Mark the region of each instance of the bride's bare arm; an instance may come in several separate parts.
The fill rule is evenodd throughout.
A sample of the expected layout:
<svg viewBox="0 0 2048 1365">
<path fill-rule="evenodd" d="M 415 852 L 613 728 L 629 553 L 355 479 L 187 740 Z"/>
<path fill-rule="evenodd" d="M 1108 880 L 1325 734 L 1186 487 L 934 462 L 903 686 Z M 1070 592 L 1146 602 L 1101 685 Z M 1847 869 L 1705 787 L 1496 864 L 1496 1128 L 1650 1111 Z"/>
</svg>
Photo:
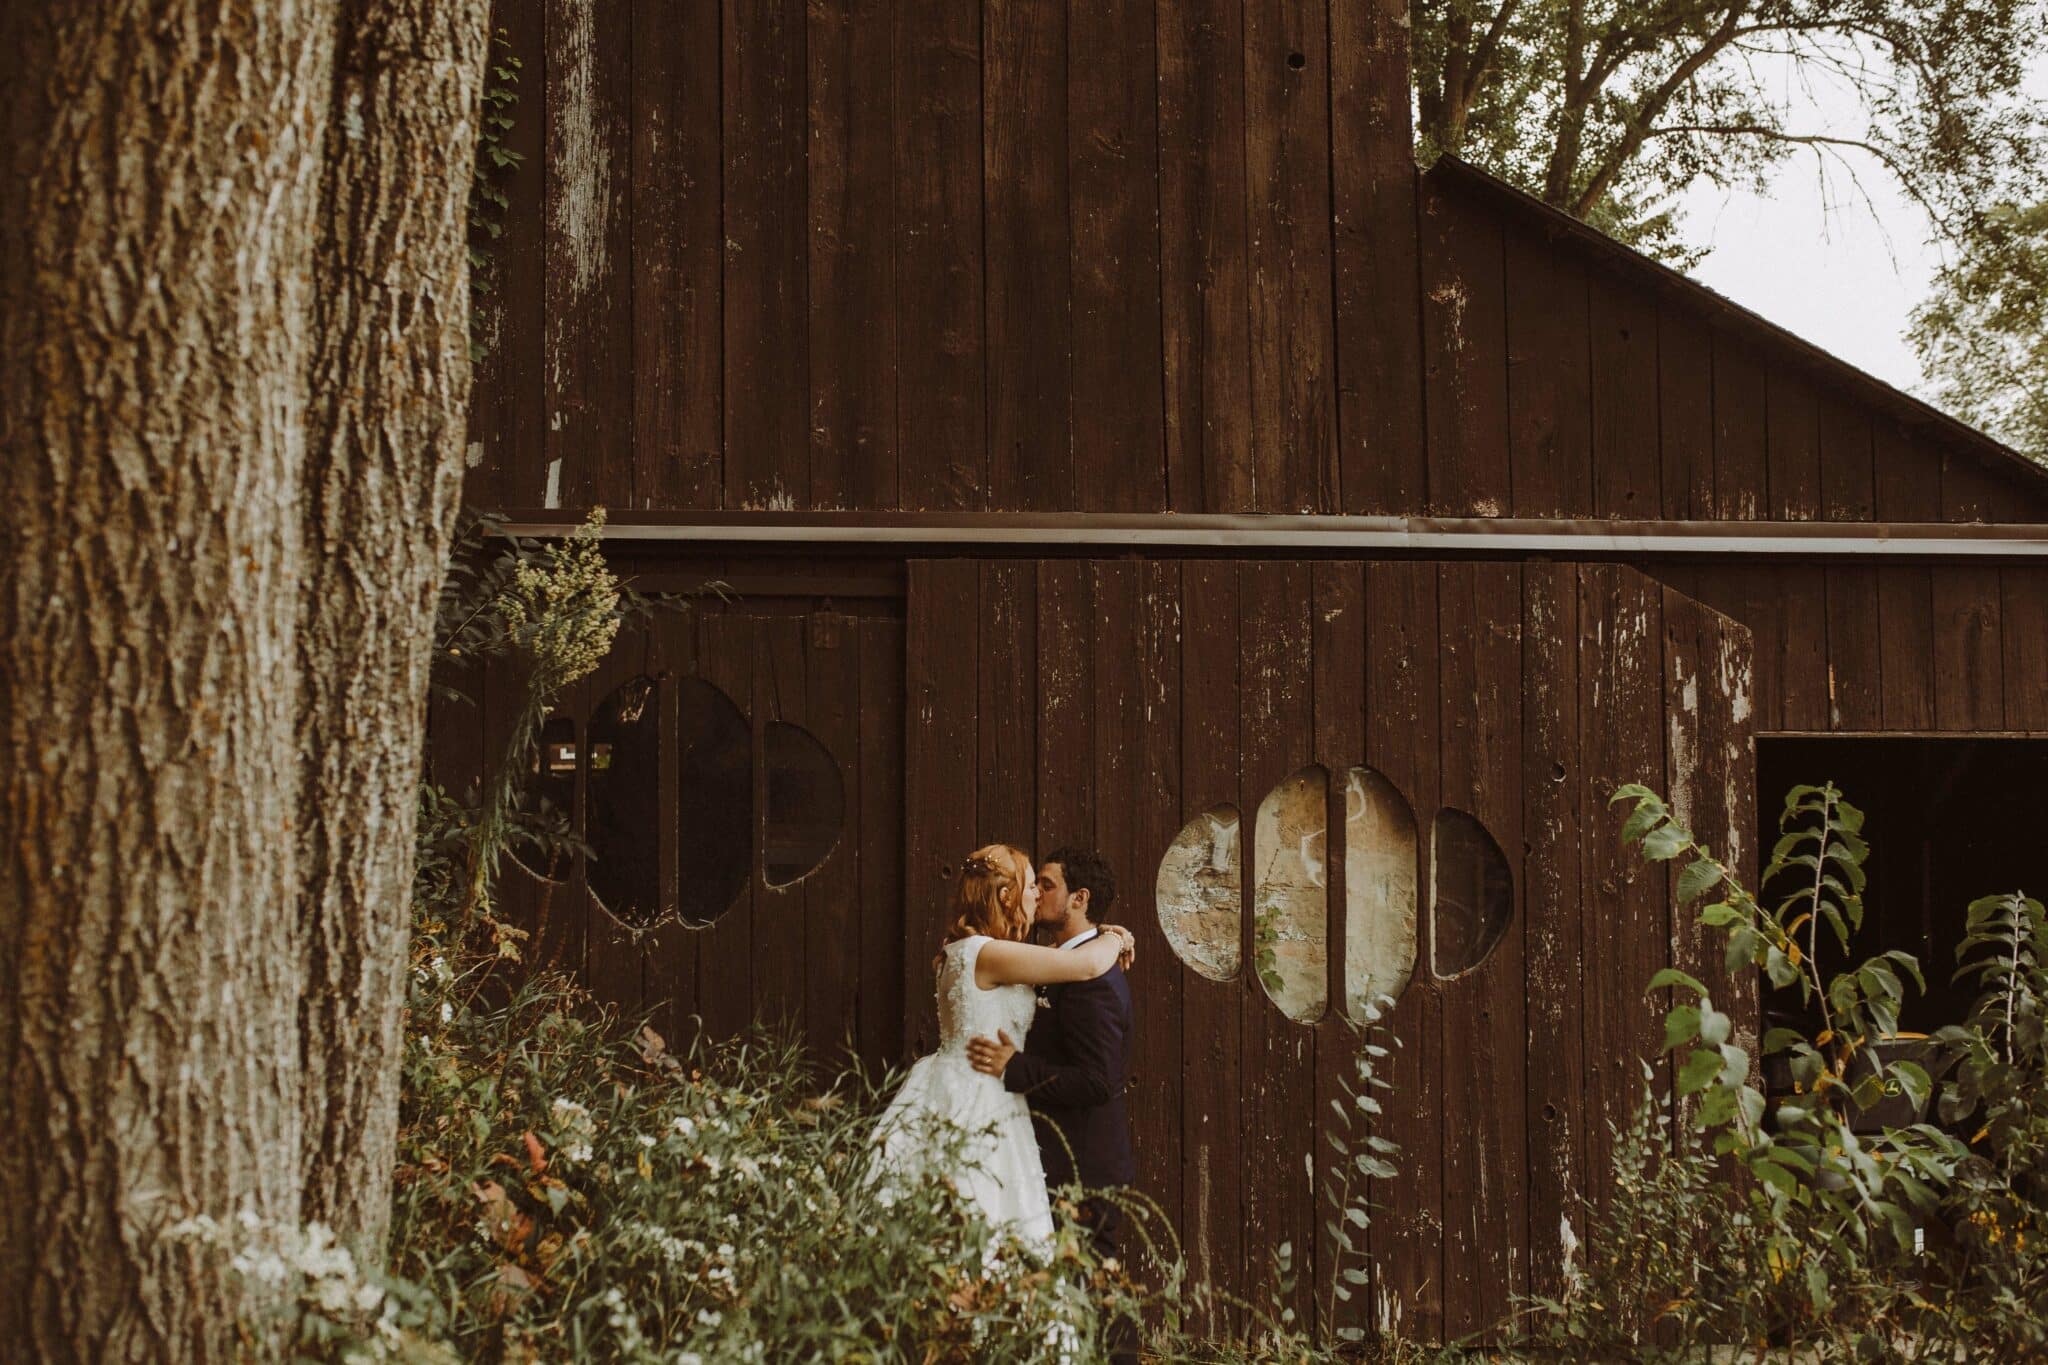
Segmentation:
<svg viewBox="0 0 2048 1365">
<path fill-rule="evenodd" d="M 984 945 L 976 958 L 976 984 L 985 989 L 1007 984 L 1045 985 L 1090 980 L 1107 972 L 1127 950 L 1130 934 L 1118 926 L 1104 926 L 1096 938 L 1071 951 L 997 939 Z"/>
</svg>

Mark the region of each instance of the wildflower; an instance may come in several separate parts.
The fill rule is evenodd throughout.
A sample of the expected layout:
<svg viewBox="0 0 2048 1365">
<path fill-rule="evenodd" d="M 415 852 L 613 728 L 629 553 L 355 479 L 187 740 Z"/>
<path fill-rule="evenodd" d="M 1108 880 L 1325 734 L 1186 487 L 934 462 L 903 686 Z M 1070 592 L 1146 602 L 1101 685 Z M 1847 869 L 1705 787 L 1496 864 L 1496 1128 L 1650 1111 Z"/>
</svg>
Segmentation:
<svg viewBox="0 0 2048 1365">
<path fill-rule="evenodd" d="M 697 1125 L 693 1119 L 686 1115 L 679 1115 L 674 1120 L 672 1126 L 677 1135 L 686 1137 L 692 1135 L 696 1130 Z"/>
<path fill-rule="evenodd" d="M 638 1144 L 643 1148 L 651 1148 L 655 1146 L 657 1141 L 652 1135 L 641 1134 L 636 1136 Z"/>
</svg>

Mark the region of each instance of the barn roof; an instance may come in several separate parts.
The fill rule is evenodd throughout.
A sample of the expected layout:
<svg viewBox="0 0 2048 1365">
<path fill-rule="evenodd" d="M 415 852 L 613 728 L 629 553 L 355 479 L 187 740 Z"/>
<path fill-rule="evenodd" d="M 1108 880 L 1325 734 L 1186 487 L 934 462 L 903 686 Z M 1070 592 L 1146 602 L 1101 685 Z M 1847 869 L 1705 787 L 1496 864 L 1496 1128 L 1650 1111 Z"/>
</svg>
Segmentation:
<svg viewBox="0 0 2048 1365">
<path fill-rule="evenodd" d="M 1926 435 L 1942 446 L 1968 454 L 1989 469 L 2048 490 L 2048 468 L 1975 427 L 1857 367 L 1688 276 L 1633 249 L 1468 162 L 1444 154 L 1425 174 L 1431 185 L 1477 196 L 1541 232 L 1548 239 L 1573 245 L 1591 259 L 1673 301 L 1757 347 L 1761 354 L 1782 356 L 1872 409 Z"/>
</svg>

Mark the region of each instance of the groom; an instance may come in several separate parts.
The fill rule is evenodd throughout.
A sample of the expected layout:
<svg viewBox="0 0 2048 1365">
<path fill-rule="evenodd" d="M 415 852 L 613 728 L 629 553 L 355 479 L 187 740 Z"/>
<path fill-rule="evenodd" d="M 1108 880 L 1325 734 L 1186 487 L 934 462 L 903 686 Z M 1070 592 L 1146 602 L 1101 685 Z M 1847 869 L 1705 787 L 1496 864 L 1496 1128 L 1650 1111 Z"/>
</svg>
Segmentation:
<svg viewBox="0 0 2048 1365">
<path fill-rule="evenodd" d="M 1133 1185 L 1135 1165 L 1123 1095 L 1133 1022 L 1132 996 L 1121 964 L 1093 980 L 1050 986 L 1021 1053 L 1006 1033 L 970 1039 L 967 1053 L 975 1069 L 1001 1078 L 1007 1091 L 1024 1095 L 1030 1103 L 1049 1189 L 1077 1180 L 1091 1190 Z M 1037 929 L 1041 937 L 1060 949 L 1073 949 L 1097 935 L 1096 919 L 1107 914 L 1115 898 L 1115 879 L 1108 865 L 1091 850 L 1068 847 L 1053 852 L 1039 865 Z M 1089 1199 L 1079 1213 L 1102 1257 L 1115 1255 L 1122 1223 L 1122 1207 L 1111 1201 Z"/>
</svg>

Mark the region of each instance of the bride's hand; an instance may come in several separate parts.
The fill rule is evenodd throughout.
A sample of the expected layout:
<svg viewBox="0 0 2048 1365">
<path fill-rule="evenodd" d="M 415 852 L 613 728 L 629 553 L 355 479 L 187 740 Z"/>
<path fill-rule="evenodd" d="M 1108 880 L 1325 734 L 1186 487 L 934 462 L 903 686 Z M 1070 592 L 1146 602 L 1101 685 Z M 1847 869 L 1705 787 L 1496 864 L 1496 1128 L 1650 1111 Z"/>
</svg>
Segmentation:
<svg viewBox="0 0 2048 1365">
<path fill-rule="evenodd" d="M 1132 932 L 1122 926 L 1114 925 L 1102 925 L 1099 932 L 1114 936 L 1121 942 L 1116 965 L 1128 972 L 1135 960 L 1135 938 Z"/>
</svg>

